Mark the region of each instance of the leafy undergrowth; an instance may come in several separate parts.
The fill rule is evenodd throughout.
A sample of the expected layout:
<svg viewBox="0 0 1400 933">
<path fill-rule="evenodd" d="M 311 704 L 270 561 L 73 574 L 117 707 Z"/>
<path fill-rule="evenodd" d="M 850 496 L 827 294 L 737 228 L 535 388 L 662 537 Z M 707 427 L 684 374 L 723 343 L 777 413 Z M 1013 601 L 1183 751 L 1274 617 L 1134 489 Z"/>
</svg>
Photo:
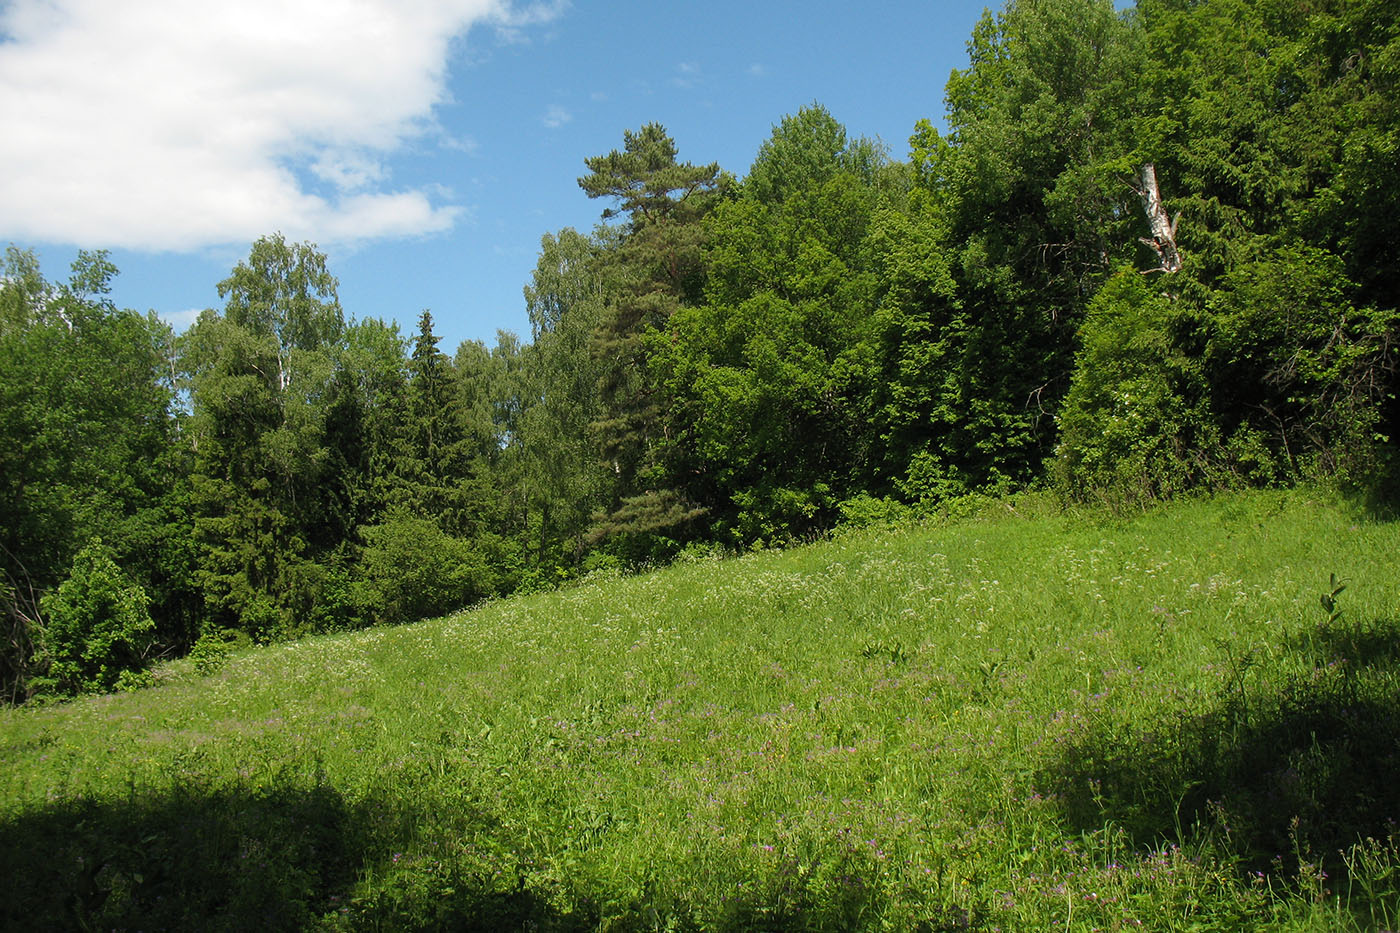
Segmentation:
<svg viewBox="0 0 1400 933">
<path fill-rule="evenodd" d="M 1400 918 L 1400 568 L 1400 525 L 1374 521 L 1321 494 L 1271 492 L 1185 503 L 1130 519 L 1058 513 L 1036 498 L 994 503 L 982 514 L 910 530 L 858 532 L 802 549 L 693 563 L 496 603 L 442 620 L 235 653 L 212 675 L 178 662 L 145 691 L 0 714 L 0 922 L 9 927 L 248 929 L 252 928 L 1113 930 L 1392 929 Z"/>
</svg>

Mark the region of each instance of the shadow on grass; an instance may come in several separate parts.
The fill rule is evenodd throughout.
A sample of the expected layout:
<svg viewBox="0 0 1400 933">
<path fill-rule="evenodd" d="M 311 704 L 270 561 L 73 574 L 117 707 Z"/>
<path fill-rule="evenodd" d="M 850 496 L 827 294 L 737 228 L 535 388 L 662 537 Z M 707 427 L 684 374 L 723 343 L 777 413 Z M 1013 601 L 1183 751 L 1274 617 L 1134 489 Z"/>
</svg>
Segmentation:
<svg viewBox="0 0 1400 933">
<path fill-rule="evenodd" d="M 1394 668 L 1400 664 L 1400 621 L 1386 620 L 1352 624 L 1344 617 L 1335 622 L 1319 624 L 1306 629 L 1287 640 L 1286 646 L 1319 666 L 1347 663 L 1357 668 Z"/>
<path fill-rule="evenodd" d="M 392 852 L 393 838 L 413 817 L 381 806 L 351 809 L 334 789 L 320 786 L 213 792 L 186 789 L 128 799 L 67 803 L 0 823 L 0 876 L 6 885 L 0 909 L 0 929 L 133 929 L 276 930 L 369 925 L 388 928 L 553 929 L 564 927 L 534 895 L 487 872 L 474 877 L 459 870 L 435 873 Z M 365 898 L 358 881 L 368 873 L 378 881 Z"/>
<path fill-rule="evenodd" d="M 349 804 L 334 787 L 281 777 L 267 787 L 211 790 L 192 784 L 159 792 L 62 803 L 0 821 L 0 930 L 299 930 L 304 929 L 616 931 L 707 929 L 734 931 L 851 929 L 866 926 L 886 895 L 866 880 L 879 872 L 865 846 L 849 842 L 815 849 L 770 875 L 741 876 L 744 882 L 713 902 L 689 900 L 704 895 L 685 885 L 661 902 L 639 894 L 626 881 L 583 871 L 550 878 L 536 874 L 511 843 L 506 829 L 462 802 L 415 803 L 411 779 L 402 799 L 387 791 L 368 801 Z M 918 930 L 959 930 L 973 927 L 973 917 L 952 908 Z"/>
<path fill-rule="evenodd" d="M 240 794 L 176 790 L 158 797 L 65 803 L 0 824 L 0 875 L 8 880 L 2 915 L 5 928 L 229 928 L 242 922 L 280 930 L 303 925 L 331 908 L 333 894 L 347 892 L 355 879 L 356 857 L 345 845 L 346 807 L 335 792 L 319 789 Z"/>
<path fill-rule="evenodd" d="M 1155 723 L 1099 719 L 1067 747 L 1041 784 L 1060 798 L 1067 821 L 1079 831 L 1092 831 L 1110 823 L 1122 829 L 1140 847 L 1207 843 L 1240 861 L 1242 869 L 1297 876 L 1319 866 L 1336 880 L 1345 870 L 1339 851 L 1366 839 L 1400 840 L 1400 626 L 1389 619 L 1355 627 L 1340 623 L 1307 632 L 1288 645 L 1311 663 L 1308 673 L 1288 675 L 1246 667 L 1203 709 Z"/>
</svg>

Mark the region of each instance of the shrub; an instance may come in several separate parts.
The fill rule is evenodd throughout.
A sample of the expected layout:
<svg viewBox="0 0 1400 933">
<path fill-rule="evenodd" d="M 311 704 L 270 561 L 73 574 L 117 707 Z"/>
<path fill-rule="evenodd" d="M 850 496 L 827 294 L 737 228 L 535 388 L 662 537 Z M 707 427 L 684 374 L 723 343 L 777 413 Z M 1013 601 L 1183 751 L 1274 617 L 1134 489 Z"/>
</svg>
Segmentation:
<svg viewBox="0 0 1400 933">
<path fill-rule="evenodd" d="M 770 546 L 778 547 L 800 540 L 829 522 L 835 503 L 830 485 L 820 482 L 811 483 L 810 488 L 791 487 L 765 482 L 754 487 L 734 493 L 731 499 L 738 510 L 730 533 L 733 544 L 739 547 L 760 548 Z"/>
<path fill-rule="evenodd" d="M 198 673 L 202 675 L 207 675 L 215 673 L 222 669 L 233 650 L 240 647 L 245 647 L 252 642 L 245 633 L 230 629 L 216 629 L 202 633 L 191 650 L 189 657 Z"/>
<path fill-rule="evenodd" d="M 473 543 L 450 536 L 428 519 L 400 516 L 363 529 L 365 547 L 362 557 L 362 576 L 358 583 L 358 601 L 364 608 L 366 616 L 379 623 L 395 623 L 437 616 L 479 600 L 495 593 L 495 579 L 487 559 Z"/>
<path fill-rule="evenodd" d="M 840 527 L 852 529 L 875 527 L 898 527 L 909 522 L 913 513 L 909 506 L 889 497 L 877 498 L 863 492 L 840 503 L 839 508 L 841 516 Z"/>
<path fill-rule="evenodd" d="M 63 692 L 111 691 L 117 687 L 125 674 L 142 670 L 155 643 L 155 624 L 149 613 L 149 600 L 143 589 L 124 574 L 100 540 L 94 538 L 76 556 L 69 577 L 54 591 L 46 595 L 41 603 L 45 623 L 41 637 L 41 654 L 48 663 L 48 678 Z"/>
<path fill-rule="evenodd" d="M 1183 352 L 1181 334 L 1193 327 L 1190 312 L 1173 299 L 1153 292 L 1143 277 L 1127 269 L 1108 281 L 1092 301 L 1081 332 L 1082 346 L 1060 420 L 1060 442 L 1051 474 L 1056 486 L 1069 498 L 1083 499 L 1096 495 L 1137 502 L 1168 497 L 1216 479 L 1214 462 L 1221 447 L 1218 430 L 1210 410 L 1210 392 L 1199 356 Z"/>
<path fill-rule="evenodd" d="M 956 466 L 950 466 L 937 454 L 927 449 L 916 453 L 911 457 L 905 477 L 896 482 L 896 486 L 906 499 L 917 504 L 923 509 L 927 509 L 939 503 L 967 494 L 973 485 L 966 471 Z"/>
</svg>

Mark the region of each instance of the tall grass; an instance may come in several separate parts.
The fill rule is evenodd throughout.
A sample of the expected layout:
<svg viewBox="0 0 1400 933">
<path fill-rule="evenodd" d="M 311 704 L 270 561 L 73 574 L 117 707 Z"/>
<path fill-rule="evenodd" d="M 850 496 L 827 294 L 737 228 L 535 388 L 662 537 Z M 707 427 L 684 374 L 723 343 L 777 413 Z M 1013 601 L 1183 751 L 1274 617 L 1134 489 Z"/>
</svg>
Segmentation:
<svg viewBox="0 0 1400 933">
<path fill-rule="evenodd" d="M 1266 492 L 1189 503 L 1130 518 L 1062 513 L 1033 498 L 992 503 L 983 513 L 914 529 L 856 532 L 811 547 L 688 564 L 500 602 L 437 621 L 238 653 L 212 676 L 173 663 L 149 690 L 0 715 L 0 873 L 11 887 L 1 915 L 9 926 L 270 928 L 1111 930 L 1387 929 L 1400 923 L 1400 624 L 1400 531 L 1320 494 Z"/>
</svg>

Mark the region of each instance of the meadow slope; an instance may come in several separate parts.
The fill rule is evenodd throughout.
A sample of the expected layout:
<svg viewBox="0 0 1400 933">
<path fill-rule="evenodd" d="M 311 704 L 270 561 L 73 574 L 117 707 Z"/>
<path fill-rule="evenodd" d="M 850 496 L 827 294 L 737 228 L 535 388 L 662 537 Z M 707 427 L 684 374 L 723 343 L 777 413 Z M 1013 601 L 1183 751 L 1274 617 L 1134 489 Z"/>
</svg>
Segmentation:
<svg viewBox="0 0 1400 933">
<path fill-rule="evenodd" d="M 1388 929 L 1400 920 L 1400 542 L 1400 524 L 1377 521 L 1321 492 L 1225 496 L 1128 517 L 1061 512 L 1035 497 L 985 503 L 979 512 L 910 529 L 857 531 L 808 547 L 677 566 L 489 604 L 448 618 L 239 652 L 209 675 L 183 660 L 159 671 L 156 687 L 45 708 L 0 711 L 0 872 L 8 888 L 0 916 L 7 928 L 911 929 L 1093 930 Z"/>
</svg>

